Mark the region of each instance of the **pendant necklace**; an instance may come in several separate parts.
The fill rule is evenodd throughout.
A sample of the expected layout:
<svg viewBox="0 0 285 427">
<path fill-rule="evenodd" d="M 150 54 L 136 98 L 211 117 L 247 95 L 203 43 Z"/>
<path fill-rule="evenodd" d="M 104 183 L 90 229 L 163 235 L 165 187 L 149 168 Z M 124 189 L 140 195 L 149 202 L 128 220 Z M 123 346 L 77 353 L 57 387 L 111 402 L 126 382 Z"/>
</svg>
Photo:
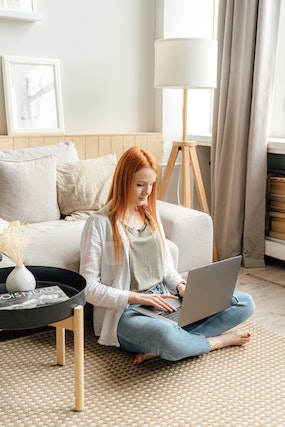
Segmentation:
<svg viewBox="0 0 285 427">
<path fill-rule="evenodd" d="M 140 230 L 141 229 L 137 229 L 133 227 L 134 228 L 131 228 L 132 233 L 135 237 L 139 236 Z"/>
<path fill-rule="evenodd" d="M 140 233 L 140 229 L 136 228 L 136 217 L 134 220 L 134 225 L 132 226 L 128 226 L 128 227 L 132 233 L 135 237 L 138 237 Z M 130 222 L 129 218 L 126 217 L 127 223 L 128 224 L 130 224 Z"/>
<path fill-rule="evenodd" d="M 130 227 L 132 234 L 136 237 L 138 237 L 140 233 L 140 229 L 139 229 L 135 227 L 136 223 L 136 221 L 134 221 L 134 225 L 131 227 Z"/>
</svg>

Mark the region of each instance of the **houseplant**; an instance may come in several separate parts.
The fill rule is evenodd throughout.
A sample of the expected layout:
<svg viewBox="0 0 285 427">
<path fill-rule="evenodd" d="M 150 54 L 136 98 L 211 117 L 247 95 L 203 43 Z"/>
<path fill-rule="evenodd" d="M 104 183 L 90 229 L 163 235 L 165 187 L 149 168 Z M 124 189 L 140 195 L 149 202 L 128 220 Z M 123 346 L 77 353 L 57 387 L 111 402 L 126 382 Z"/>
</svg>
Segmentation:
<svg viewBox="0 0 285 427">
<path fill-rule="evenodd" d="M 26 249 L 29 243 L 29 238 L 26 232 L 29 227 L 29 224 L 24 225 L 17 221 L 12 221 L 4 229 L 0 238 L 0 252 L 12 260 L 15 264 L 15 266 L 6 279 L 6 288 L 8 292 L 28 291 L 36 288 L 36 281 L 34 276 L 26 267 L 23 262 Z"/>
</svg>

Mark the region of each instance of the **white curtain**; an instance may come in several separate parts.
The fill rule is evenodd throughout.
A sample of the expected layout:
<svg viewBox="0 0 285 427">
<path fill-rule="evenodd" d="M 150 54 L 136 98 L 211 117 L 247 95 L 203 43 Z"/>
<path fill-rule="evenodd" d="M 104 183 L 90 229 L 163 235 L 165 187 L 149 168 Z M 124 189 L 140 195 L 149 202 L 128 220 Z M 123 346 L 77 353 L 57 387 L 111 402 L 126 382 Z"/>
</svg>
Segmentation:
<svg viewBox="0 0 285 427">
<path fill-rule="evenodd" d="M 216 245 L 219 259 L 223 259 L 239 254 L 243 254 L 243 262 L 246 267 L 264 267 L 264 242 L 267 165 L 267 145 L 277 42 L 280 6 L 280 0 L 220 0 L 218 32 L 219 53 L 218 62 L 218 85 L 216 90 L 214 106 L 212 159 L 212 212 Z"/>
</svg>

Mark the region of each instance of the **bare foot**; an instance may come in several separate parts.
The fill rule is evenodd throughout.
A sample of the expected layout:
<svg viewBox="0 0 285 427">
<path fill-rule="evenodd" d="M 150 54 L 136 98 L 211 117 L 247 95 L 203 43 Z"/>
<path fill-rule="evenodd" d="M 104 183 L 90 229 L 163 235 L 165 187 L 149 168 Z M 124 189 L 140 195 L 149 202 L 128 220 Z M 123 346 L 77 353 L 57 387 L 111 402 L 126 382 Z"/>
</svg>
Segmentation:
<svg viewBox="0 0 285 427">
<path fill-rule="evenodd" d="M 135 364 L 139 364 L 146 360 L 149 360 L 154 358 L 158 358 L 159 356 L 159 355 L 151 353 L 138 353 L 135 358 L 133 362 Z"/>
<path fill-rule="evenodd" d="M 234 330 L 220 335 L 216 337 L 212 337 L 208 339 L 210 343 L 211 347 L 210 351 L 216 350 L 222 348 L 230 346 L 242 346 L 250 342 L 251 338 L 251 333 L 238 330 Z M 160 357 L 159 355 L 152 353 L 138 353 L 135 358 L 133 362 L 135 364 L 140 364 L 144 361 Z"/>
<path fill-rule="evenodd" d="M 218 336 L 209 338 L 209 340 L 211 347 L 211 351 L 222 348 L 236 345 L 241 346 L 247 344 L 251 339 L 251 334 L 248 332 L 246 332 L 238 330 L 234 330 Z"/>
</svg>

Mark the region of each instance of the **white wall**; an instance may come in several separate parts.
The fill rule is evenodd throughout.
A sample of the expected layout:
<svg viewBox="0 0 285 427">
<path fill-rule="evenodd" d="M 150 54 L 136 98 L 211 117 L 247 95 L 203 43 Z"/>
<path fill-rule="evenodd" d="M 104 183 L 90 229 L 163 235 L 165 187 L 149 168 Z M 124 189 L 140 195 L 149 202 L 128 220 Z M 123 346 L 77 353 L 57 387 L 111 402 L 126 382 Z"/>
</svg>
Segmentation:
<svg viewBox="0 0 285 427">
<path fill-rule="evenodd" d="M 155 0 L 38 0 L 38 9 L 44 20 L 33 23 L 0 19 L 0 54 L 49 58 L 56 58 L 60 60 L 65 128 L 65 133 L 106 133 L 152 131 L 161 129 L 155 129 L 154 120 L 153 56 Z M 7 134 L 2 76 L 0 71 L 0 134 Z"/>
</svg>

